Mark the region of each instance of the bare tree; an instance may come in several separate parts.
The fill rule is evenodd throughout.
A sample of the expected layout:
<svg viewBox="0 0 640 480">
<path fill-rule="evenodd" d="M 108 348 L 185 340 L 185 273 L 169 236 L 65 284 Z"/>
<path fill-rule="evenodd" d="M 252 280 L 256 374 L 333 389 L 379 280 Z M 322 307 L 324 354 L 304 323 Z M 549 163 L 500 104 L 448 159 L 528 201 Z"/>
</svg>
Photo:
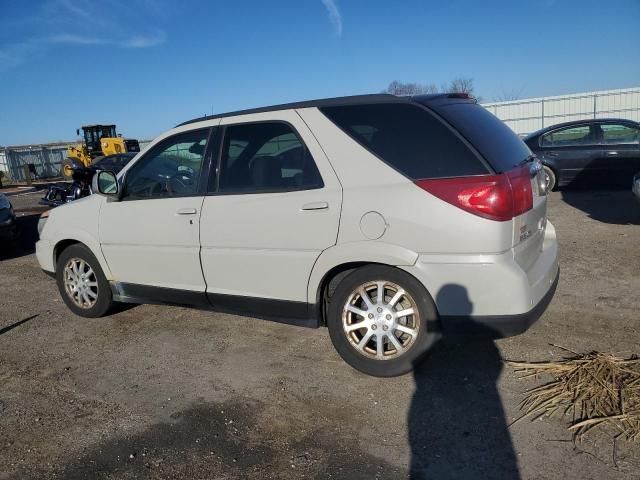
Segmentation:
<svg viewBox="0 0 640 480">
<path fill-rule="evenodd" d="M 474 82 L 473 78 L 463 77 L 459 77 L 461 78 L 456 78 L 451 81 L 445 91 L 448 93 L 465 93 L 473 95 L 474 91 Z"/>
<path fill-rule="evenodd" d="M 493 102 L 502 102 L 518 100 L 522 98 L 523 89 L 517 89 L 513 88 L 508 90 L 504 88 L 502 88 L 499 94 L 493 97 Z"/>
<path fill-rule="evenodd" d="M 433 84 L 404 83 L 394 80 L 389 85 L 382 93 L 388 93 L 396 95 L 414 95 L 434 93 L 438 93 L 438 88 Z"/>
<path fill-rule="evenodd" d="M 454 78 L 449 85 L 448 93 L 467 93 L 472 96 L 474 90 L 473 85 L 473 78 L 459 77 L 461 78 Z"/>
<path fill-rule="evenodd" d="M 473 78 L 467 77 L 458 77 L 447 83 L 445 83 L 439 88 L 434 84 L 403 83 L 398 81 L 391 82 L 387 88 L 382 92 L 398 95 L 412 95 L 438 93 L 465 93 L 470 95 L 474 95 L 474 82 Z M 482 101 L 481 97 L 476 97 L 478 102 Z"/>
<path fill-rule="evenodd" d="M 446 85 L 443 85 L 442 90 L 447 93 L 462 93 L 467 94 L 474 97 L 479 104 L 484 100 L 481 96 L 475 94 L 474 79 L 469 77 L 460 77 L 454 79 Z"/>
</svg>

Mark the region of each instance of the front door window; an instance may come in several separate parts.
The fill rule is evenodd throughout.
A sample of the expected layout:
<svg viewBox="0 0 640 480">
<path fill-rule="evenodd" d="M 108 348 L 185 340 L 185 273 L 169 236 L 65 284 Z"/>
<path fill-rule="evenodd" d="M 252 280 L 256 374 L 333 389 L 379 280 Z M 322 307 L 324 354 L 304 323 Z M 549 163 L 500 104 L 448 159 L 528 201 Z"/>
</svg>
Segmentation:
<svg viewBox="0 0 640 480">
<path fill-rule="evenodd" d="M 196 195 L 203 170 L 204 156 L 208 137 L 209 129 L 204 129 L 179 134 L 162 141 L 133 166 L 126 176 L 124 198 L 131 200 L 141 199 Z"/>
</svg>

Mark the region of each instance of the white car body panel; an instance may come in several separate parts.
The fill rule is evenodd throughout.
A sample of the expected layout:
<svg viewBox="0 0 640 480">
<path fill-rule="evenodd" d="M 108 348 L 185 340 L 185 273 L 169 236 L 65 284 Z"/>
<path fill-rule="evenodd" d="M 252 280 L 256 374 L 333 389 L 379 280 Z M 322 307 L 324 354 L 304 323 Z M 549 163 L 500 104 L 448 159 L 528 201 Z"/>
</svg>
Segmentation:
<svg viewBox="0 0 640 480">
<path fill-rule="evenodd" d="M 56 268 L 54 254 L 55 247 L 60 242 L 70 240 L 85 244 L 92 252 L 97 259 L 107 279 L 114 279 L 100 248 L 98 231 L 100 210 L 102 205 L 106 202 L 106 198 L 98 195 L 93 195 L 53 209 L 52 209 L 42 231 L 40 241 L 36 243 L 36 256 L 42 269 L 49 272 L 54 272 Z"/>
<path fill-rule="evenodd" d="M 326 274 L 333 269 L 342 265 L 356 262 L 375 263 L 398 266 L 407 266 L 414 265 L 418 258 L 418 254 L 400 246 L 378 241 L 361 241 L 338 244 L 323 251 L 314 266 L 310 276 L 307 288 L 308 292 L 307 296 L 310 303 L 316 303 L 318 295 L 318 291 Z"/>
<path fill-rule="evenodd" d="M 318 189 L 271 193 L 209 195 L 205 198 L 202 212 L 200 240 L 202 245 L 201 258 L 208 292 L 215 293 L 307 302 L 307 284 L 312 267 L 321 252 L 336 243 L 342 198 L 341 186 L 318 143 L 295 111 L 284 111 L 265 114 L 255 114 L 224 118 L 221 125 L 266 121 L 285 121 L 292 125 L 305 143 L 315 161 L 324 183 L 324 188 Z M 303 210 L 303 206 L 319 202 L 328 204 L 328 209 Z"/>
<path fill-rule="evenodd" d="M 105 202 L 100 213 L 99 237 L 103 253 L 111 270 L 113 279 L 119 282 L 204 292 L 205 284 L 199 259 L 199 219 L 204 196 L 122 201 L 118 202 Z M 197 213 L 193 215 L 182 215 L 177 212 L 185 209 L 192 209 Z"/>
<path fill-rule="evenodd" d="M 501 253 L 511 248 L 513 232 L 512 222 L 496 222 L 473 215 L 443 201 L 418 187 L 405 177 L 384 163 L 344 133 L 316 108 L 298 110 L 323 147 L 343 186 L 344 205 L 341 220 L 338 244 L 366 240 L 360 228 L 361 216 L 370 211 L 380 212 L 388 226 L 383 236 L 378 241 L 398 245 L 418 253 Z"/>
<path fill-rule="evenodd" d="M 115 202 L 106 202 L 101 213 L 100 228 L 100 243 L 105 257 L 112 271 L 112 279 L 119 282 L 185 290 L 205 292 L 205 284 L 199 257 L 200 246 L 199 237 L 199 223 L 204 196 L 134 200 Z M 175 134 L 196 129 L 216 126 L 220 120 L 210 120 L 187 126 L 177 127 L 168 131 L 158 137 L 139 154 L 117 175 L 121 180 L 130 168 L 158 143 Z M 195 215 L 182 215 L 177 212 L 186 210 L 195 210 Z"/>
</svg>

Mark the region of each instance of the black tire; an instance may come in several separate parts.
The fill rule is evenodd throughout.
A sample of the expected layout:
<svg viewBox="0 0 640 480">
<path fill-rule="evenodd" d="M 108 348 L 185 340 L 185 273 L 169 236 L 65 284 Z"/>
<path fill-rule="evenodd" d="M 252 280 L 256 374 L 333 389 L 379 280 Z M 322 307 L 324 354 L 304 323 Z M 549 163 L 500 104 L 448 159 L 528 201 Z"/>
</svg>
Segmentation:
<svg viewBox="0 0 640 480">
<path fill-rule="evenodd" d="M 409 274 L 399 269 L 382 265 L 369 265 L 357 269 L 341 280 L 332 296 L 328 311 L 327 324 L 332 342 L 340 356 L 352 367 L 366 374 L 379 377 L 391 377 L 405 374 L 413 370 L 438 337 L 438 314 L 433 300 L 422 284 Z M 383 281 L 402 288 L 410 297 L 418 311 L 418 324 L 417 333 L 403 353 L 383 360 L 372 357 L 375 353 L 368 353 L 358 349 L 352 336 L 343 329 L 343 309 L 358 286 Z M 367 326 L 365 332 L 361 330 L 355 333 L 356 339 L 362 341 L 367 334 L 373 334 Z M 392 348 L 389 333 L 383 333 L 381 338 L 387 337 L 387 343 L 381 347 L 383 352 L 386 347 Z M 385 284 L 384 296 L 386 304 L 387 292 Z M 386 327 L 395 332 L 394 327 Z M 371 340 L 364 345 L 371 345 Z M 380 351 L 376 343 L 376 351 Z"/>
<path fill-rule="evenodd" d="M 61 167 L 61 176 L 66 179 L 71 179 L 72 176 L 70 172 L 72 167 L 73 167 L 75 159 L 71 157 L 67 157 L 62 160 Z"/>
<path fill-rule="evenodd" d="M 111 291 L 110 286 L 97 260 L 90 250 L 85 246 L 81 244 L 74 244 L 62 251 L 58 258 L 56 268 L 56 279 L 58 288 L 63 300 L 70 310 L 77 315 L 88 318 L 96 318 L 101 317 L 107 314 L 114 304 Z M 72 259 L 78 259 L 84 261 L 93 271 L 95 277 L 95 281 L 90 283 L 97 283 L 95 303 L 90 306 L 82 307 L 76 303 L 65 285 L 65 268 Z"/>
<path fill-rule="evenodd" d="M 554 171 L 549 167 L 545 165 L 546 166 L 543 166 L 544 171 L 547 178 L 547 191 L 552 191 L 555 189 L 556 185 L 556 175 Z"/>
</svg>

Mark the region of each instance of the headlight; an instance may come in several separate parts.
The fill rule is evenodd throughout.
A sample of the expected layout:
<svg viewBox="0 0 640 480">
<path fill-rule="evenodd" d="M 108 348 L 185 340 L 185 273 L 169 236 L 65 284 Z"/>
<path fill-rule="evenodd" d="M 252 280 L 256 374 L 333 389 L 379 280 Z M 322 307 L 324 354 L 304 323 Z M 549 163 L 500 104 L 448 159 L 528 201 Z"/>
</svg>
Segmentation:
<svg viewBox="0 0 640 480">
<path fill-rule="evenodd" d="M 45 224 L 49 216 L 50 210 L 47 210 L 41 214 L 38 223 L 37 228 L 39 236 L 40 237 L 41 237 Z"/>
</svg>

